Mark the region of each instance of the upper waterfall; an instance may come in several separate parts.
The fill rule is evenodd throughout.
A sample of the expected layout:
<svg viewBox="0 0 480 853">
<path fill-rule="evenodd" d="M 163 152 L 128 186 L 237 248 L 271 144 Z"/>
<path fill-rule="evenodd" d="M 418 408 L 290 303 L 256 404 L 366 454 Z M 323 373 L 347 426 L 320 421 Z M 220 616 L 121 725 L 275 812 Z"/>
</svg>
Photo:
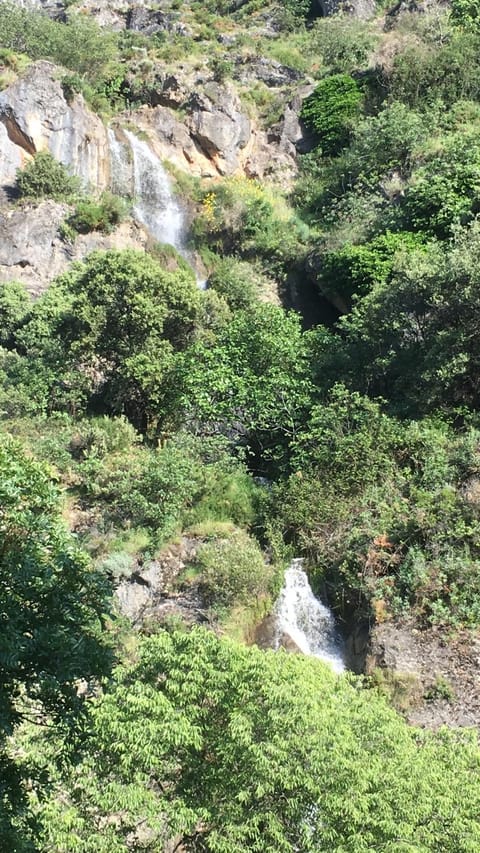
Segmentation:
<svg viewBox="0 0 480 853">
<path fill-rule="evenodd" d="M 335 672 L 342 672 L 345 668 L 342 645 L 332 612 L 315 597 L 311 588 L 301 559 L 294 559 L 285 574 L 284 584 L 276 604 L 274 614 L 276 618 L 277 648 L 282 634 L 287 634 L 304 654 L 317 657 L 330 664 Z"/>
<path fill-rule="evenodd" d="M 169 177 L 162 163 L 146 141 L 140 139 L 128 129 L 121 129 L 126 142 L 118 138 L 114 130 L 110 128 L 108 132 L 110 152 L 110 186 L 117 195 L 134 197 L 133 214 L 158 242 L 172 245 L 193 267 L 195 262 L 186 245 L 187 227 L 182 209 L 172 190 Z M 197 282 L 200 287 L 204 287 L 205 281 L 197 276 Z"/>
<path fill-rule="evenodd" d="M 131 147 L 133 163 L 134 214 L 158 241 L 172 245 L 181 253 L 184 249 L 185 224 L 184 216 L 176 199 L 172 192 L 169 178 L 166 171 L 161 162 L 145 141 L 141 140 L 130 131 L 124 130 L 125 135 Z"/>
</svg>

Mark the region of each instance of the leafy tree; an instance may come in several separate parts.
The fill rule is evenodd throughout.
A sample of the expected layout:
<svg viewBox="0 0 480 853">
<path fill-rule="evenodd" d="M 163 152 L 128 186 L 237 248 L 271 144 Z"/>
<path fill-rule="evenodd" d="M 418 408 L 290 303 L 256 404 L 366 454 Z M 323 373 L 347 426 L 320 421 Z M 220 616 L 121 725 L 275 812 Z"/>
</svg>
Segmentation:
<svg viewBox="0 0 480 853">
<path fill-rule="evenodd" d="M 236 646 L 198 628 L 190 633 L 161 634 L 142 644 L 140 660 L 131 668 L 120 669 L 111 690 L 95 706 L 90 754 L 70 791 L 67 809 L 57 797 L 56 813 L 49 837 L 52 844 L 66 820 L 78 850 L 118 851 L 126 850 L 135 838 L 147 850 L 160 850 L 169 838 L 191 851 L 273 853 L 314 852 L 353 853 L 374 848 L 394 852 L 420 850 L 431 853 L 473 853 L 479 842 L 478 748 L 473 737 L 452 732 L 429 734 L 410 728 L 376 694 L 366 694 L 346 679 L 338 680 L 325 664 L 305 657 Z M 115 823 L 104 818 L 113 811 L 122 816 Z"/>
<path fill-rule="evenodd" d="M 260 304 L 250 311 L 238 313 L 229 325 L 220 331 L 214 346 L 202 344 L 191 346 L 179 360 L 177 367 L 178 383 L 182 390 L 182 403 L 187 423 L 200 434 L 222 434 L 229 437 L 233 443 L 247 448 L 257 462 L 270 460 L 280 465 L 285 463 L 285 448 L 301 422 L 312 391 L 308 376 L 307 352 L 298 316 L 292 313 L 288 314 L 276 306 Z"/>
<path fill-rule="evenodd" d="M 93 82 L 100 83 L 111 76 L 118 67 L 118 36 L 99 27 L 95 21 L 88 16 L 82 15 L 72 15 L 67 24 L 57 22 L 30 9 L 22 8 L 8 2 L 2 2 L 2 30 L 0 42 L 3 47 L 26 54 L 33 59 L 48 59 L 79 74 L 84 75 Z"/>
<path fill-rule="evenodd" d="M 31 304 L 30 299 L 24 287 L 20 282 L 12 281 L 0 285 L 0 346 L 13 347 L 13 334 L 27 315 Z"/>
<path fill-rule="evenodd" d="M 366 243 L 358 245 L 346 244 L 340 249 L 326 252 L 316 258 L 315 265 L 319 267 L 317 282 L 322 292 L 326 295 L 335 298 L 338 307 L 343 306 L 345 312 L 351 308 L 352 298 L 364 296 L 374 285 L 388 280 L 394 267 L 396 256 L 422 246 L 423 236 L 407 232 L 393 233 L 387 232 Z"/>
<path fill-rule="evenodd" d="M 248 309 L 255 301 L 256 296 L 254 284 L 252 280 L 252 270 L 248 265 L 232 258 L 221 258 L 216 264 L 213 272 L 208 278 L 208 286 L 223 297 L 233 311 Z"/>
<path fill-rule="evenodd" d="M 472 32 L 478 33 L 480 21 L 480 8 L 478 0 L 452 0 L 450 19 L 454 25 L 465 29 Z"/>
<path fill-rule="evenodd" d="M 62 277 L 36 305 L 29 322 L 22 330 L 19 340 L 30 358 L 38 351 L 64 386 L 88 397 L 92 406 L 96 400 L 111 414 L 126 414 L 135 426 L 143 431 L 168 414 L 167 400 L 169 392 L 168 378 L 176 351 L 185 348 L 193 332 L 200 298 L 192 273 L 183 270 L 167 271 L 148 255 L 129 250 L 92 253 L 84 263 L 78 264 Z"/>
<path fill-rule="evenodd" d="M 41 724 L 46 715 L 58 725 L 70 726 L 83 705 L 76 692 L 77 679 L 97 677 L 107 672 L 110 658 L 107 639 L 102 630 L 108 608 L 108 588 L 104 581 L 91 570 L 88 560 L 67 533 L 60 519 L 58 495 L 45 469 L 25 456 L 17 444 L 5 437 L 0 437 L 0 606 L 1 622 L 0 659 L 0 717 L 2 737 L 0 744 L 0 825 L 3 839 L 15 837 L 14 827 L 26 806 L 22 801 L 21 780 L 6 752 L 5 739 L 26 716 Z"/>
<path fill-rule="evenodd" d="M 457 133 L 445 139 L 442 152 L 428 158 L 426 163 L 415 170 L 409 185 L 406 190 L 403 208 L 407 223 L 416 230 L 421 230 L 442 238 L 447 238 L 451 235 L 453 226 L 468 223 L 480 209 L 480 148 L 477 141 L 477 134 L 470 131 L 465 133 Z"/>
<path fill-rule="evenodd" d="M 457 232 L 456 244 L 446 253 L 437 244 L 431 244 L 428 249 L 401 257 L 388 283 L 378 284 L 341 321 L 341 328 L 346 337 L 343 366 L 345 379 L 360 390 L 383 396 L 390 401 L 391 409 L 400 414 L 414 416 L 431 411 L 438 407 L 453 408 L 464 405 L 475 410 L 479 402 L 477 336 L 474 330 L 477 307 L 476 303 L 478 266 L 477 257 L 478 227 L 475 222 L 471 228 Z"/>
</svg>

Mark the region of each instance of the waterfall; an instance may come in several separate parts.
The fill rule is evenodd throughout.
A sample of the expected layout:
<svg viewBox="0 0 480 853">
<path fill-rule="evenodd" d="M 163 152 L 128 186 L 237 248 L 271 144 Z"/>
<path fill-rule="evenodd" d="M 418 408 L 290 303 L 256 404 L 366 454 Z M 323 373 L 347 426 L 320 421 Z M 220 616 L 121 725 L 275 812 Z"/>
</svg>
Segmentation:
<svg viewBox="0 0 480 853">
<path fill-rule="evenodd" d="M 172 191 L 169 177 L 161 162 L 147 143 L 128 130 L 123 129 L 123 134 L 128 144 L 121 142 L 113 130 L 109 128 L 110 166 L 112 192 L 124 197 L 133 197 L 134 203 L 133 214 L 159 243 L 171 244 L 191 266 L 195 268 L 195 259 L 186 247 L 186 226 L 183 212 Z M 205 281 L 197 275 L 197 283 L 200 288 L 205 288 Z"/>
<path fill-rule="evenodd" d="M 133 162 L 134 196 L 134 214 L 139 220 L 159 242 L 170 244 L 180 252 L 185 248 L 183 239 L 185 231 L 184 216 L 171 190 L 169 178 L 162 164 L 146 142 L 141 140 L 128 130 L 124 130 L 125 135 L 131 147 Z"/>
<path fill-rule="evenodd" d="M 304 654 L 317 657 L 330 664 L 334 671 L 341 673 L 344 669 L 342 643 L 336 628 L 332 612 L 315 597 L 310 586 L 307 575 L 303 569 L 303 560 L 294 559 L 285 574 L 284 584 L 276 604 L 274 614 L 276 622 L 276 647 L 278 648 L 283 634 L 287 635 Z"/>
</svg>

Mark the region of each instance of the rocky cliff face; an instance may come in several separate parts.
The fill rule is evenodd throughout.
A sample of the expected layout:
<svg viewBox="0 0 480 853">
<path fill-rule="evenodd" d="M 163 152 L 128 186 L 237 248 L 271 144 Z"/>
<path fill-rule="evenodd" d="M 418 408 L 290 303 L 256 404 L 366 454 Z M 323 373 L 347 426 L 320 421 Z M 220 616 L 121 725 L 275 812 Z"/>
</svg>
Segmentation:
<svg viewBox="0 0 480 853">
<path fill-rule="evenodd" d="M 100 25 L 116 29 L 128 28 L 149 33 L 164 29 L 175 30 L 175 24 L 172 28 L 172 9 L 176 5 L 170 0 L 158 0 L 154 4 L 148 0 L 84 0 L 75 6 L 80 12 L 90 14 L 96 18 Z M 312 4 L 313 14 L 324 17 L 334 14 L 340 10 L 359 18 L 367 18 L 373 16 L 375 9 L 375 0 L 315 0 Z M 60 0 L 17 0 L 17 6 L 42 10 L 54 18 L 61 19 L 65 16 L 69 4 Z M 234 12 L 246 4 L 247 0 L 231 0 L 229 11 Z"/>
<path fill-rule="evenodd" d="M 78 236 L 73 244 L 61 239 L 59 228 L 71 210 L 68 206 L 51 201 L 44 201 L 37 205 L 26 205 L 0 210 L 0 283 L 12 280 L 22 282 L 33 296 L 38 296 L 54 278 L 64 272 L 74 260 L 80 260 L 94 250 L 122 249 L 129 248 L 143 250 L 149 245 L 150 238 L 146 231 L 137 223 L 131 220 L 123 223 L 112 233 L 107 235 L 97 232 Z"/>
<path fill-rule="evenodd" d="M 12 208 L 10 200 L 15 194 L 16 171 L 39 151 L 47 150 L 72 173 L 80 177 L 86 190 L 95 195 L 111 185 L 112 160 L 107 126 L 87 106 L 79 94 L 68 102 L 61 85 L 62 70 L 48 61 L 38 61 L 30 65 L 26 72 L 0 94 L 0 280 L 16 279 L 24 282 L 32 293 L 37 294 L 74 259 L 96 247 L 143 246 L 148 236 L 131 222 L 107 238 L 99 234 L 78 238 L 73 249 L 60 240 L 59 228 L 69 211 L 64 205 L 49 203 Z M 118 116 L 113 123 L 115 134 L 121 137 L 123 125 L 143 131 L 156 155 L 197 177 L 212 178 L 242 174 L 255 178 L 269 178 L 287 187 L 297 172 L 297 155 L 307 144 L 298 118 L 302 97 L 298 95 L 286 105 L 283 119 L 267 132 L 254 124 L 247 114 L 233 84 L 220 84 L 180 68 L 177 75 L 160 75 L 154 105 Z M 285 76 L 280 63 L 262 64 L 265 74 L 274 76 L 274 85 Z"/>
<path fill-rule="evenodd" d="M 433 628 L 419 630 L 412 619 L 389 621 L 376 625 L 370 636 L 366 661 L 366 673 L 371 674 L 379 671 L 386 673 L 391 685 L 400 685 L 405 693 L 403 710 L 411 723 L 430 728 L 437 728 L 443 725 L 456 726 L 478 726 L 480 715 L 480 682 L 478 678 L 478 669 L 480 665 L 480 640 L 467 631 L 458 631 L 447 645 L 443 633 Z"/>
<path fill-rule="evenodd" d="M 31 65 L 24 74 L 0 94 L 0 118 L 5 155 L 0 166 L 0 181 L 4 189 L 14 183 L 16 168 L 37 152 L 47 150 L 58 160 L 68 167 L 73 174 L 78 175 L 86 186 L 98 191 L 106 187 L 109 181 L 109 156 L 106 130 L 100 118 L 90 111 L 80 95 L 75 96 L 71 103 L 67 102 L 60 81 L 61 71 L 49 62 L 40 61 Z"/>
<path fill-rule="evenodd" d="M 90 110 L 82 96 L 67 97 L 61 82 L 66 71 L 45 60 L 35 62 L 0 94 L 0 281 L 19 279 L 36 295 L 73 260 L 93 249 L 121 246 L 143 247 L 148 240 L 148 234 L 132 220 L 107 237 L 98 233 L 79 237 L 72 246 L 60 238 L 60 227 L 71 211 L 68 207 L 48 202 L 37 205 L 14 206 L 16 174 L 37 152 L 47 150 L 81 180 L 89 195 L 99 195 L 106 187 L 116 189 L 113 172 L 116 163 L 110 147 L 115 138 L 127 144 L 123 128 L 140 133 L 157 157 L 188 173 L 206 180 L 239 175 L 274 182 L 288 189 L 298 172 L 298 154 L 308 150 L 309 141 L 299 119 L 302 100 L 315 85 L 301 73 L 269 57 L 238 51 L 233 54 L 231 80 L 219 83 L 206 61 L 198 65 L 187 60 L 168 66 L 159 60 L 148 75 L 143 107 L 116 116 L 109 127 Z M 100 3 L 96 0 L 76 1 L 74 11 L 92 16 L 102 25 L 116 29 L 128 29 L 150 35 L 161 30 L 181 36 L 187 35 L 181 10 L 169 0 L 155 2 L 122 0 Z M 265 127 L 249 113 L 242 95 L 260 84 L 278 104 L 284 100 L 283 114 L 273 126 Z M 19 0 L 23 8 L 33 8 L 61 21 L 71 12 L 69 5 L 57 0 Z M 136 191 L 132 172 L 128 193 L 133 198 Z"/>
</svg>

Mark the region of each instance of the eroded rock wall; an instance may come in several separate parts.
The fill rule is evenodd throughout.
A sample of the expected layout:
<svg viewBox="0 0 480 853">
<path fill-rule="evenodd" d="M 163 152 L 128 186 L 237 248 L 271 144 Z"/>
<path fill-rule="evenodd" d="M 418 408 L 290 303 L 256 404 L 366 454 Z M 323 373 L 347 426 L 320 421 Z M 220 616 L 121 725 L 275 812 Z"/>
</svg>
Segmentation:
<svg viewBox="0 0 480 853">
<path fill-rule="evenodd" d="M 1 139 L 5 146 L 5 154 L 0 161 L 0 185 L 5 189 L 14 183 L 16 168 L 37 152 L 47 150 L 74 174 L 80 177 L 85 186 L 97 192 L 105 188 L 109 181 L 109 162 L 108 141 L 106 129 L 100 118 L 89 110 L 81 96 L 77 94 L 71 103 L 67 102 L 60 82 L 61 70 L 48 61 L 38 61 L 30 66 L 24 74 L 0 94 L 0 122 L 3 126 Z"/>
</svg>

